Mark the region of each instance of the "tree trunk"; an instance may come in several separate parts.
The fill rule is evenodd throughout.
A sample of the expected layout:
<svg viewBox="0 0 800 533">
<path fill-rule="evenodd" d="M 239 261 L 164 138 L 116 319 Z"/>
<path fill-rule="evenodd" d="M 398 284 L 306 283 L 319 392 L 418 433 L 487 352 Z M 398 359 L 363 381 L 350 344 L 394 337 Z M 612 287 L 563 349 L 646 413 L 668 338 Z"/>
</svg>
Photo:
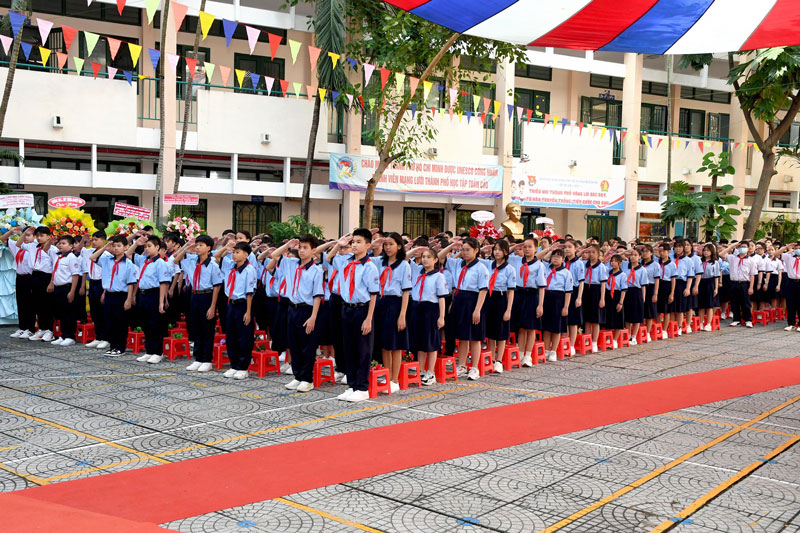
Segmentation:
<svg viewBox="0 0 800 533">
<path fill-rule="evenodd" d="M 156 222 L 160 217 L 160 213 L 163 184 L 164 154 L 166 138 L 165 131 L 165 112 L 166 108 L 165 97 L 165 64 L 167 61 L 165 50 L 165 44 L 170 2 L 170 0 L 164 0 L 164 8 L 162 12 L 161 25 L 161 45 L 160 76 L 159 90 L 160 130 L 160 144 L 159 161 L 153 203 L 153 218 Z"/>
<path fill-rule="evenodd" d="M 6 82 L 2 100 L 0 104 L 0 136 L 2 136 L 7 111 L 14 80 L 20 46 L 24 28 L 21 28 L 14 40 L 12 45 Z M 27 1 L 24 5 L 24 11 L 29 15 L 30 7 Z"/>
<path fill-rule="evenodd" d="M 765 198 L 768 192 L 770 183 L 772 178 L 777 172 L 775 169 L 775 155 L 771 146 L 762 148 L 763 164 L 753 205 L 747 220 L 744 231 L 743 239 L 753 239 L 759 224 Z"/>
<path fill-rule="evenodd" d="M 372 215 L 374 200 L 374 192 L 381 178 L 383 173 L 392 161 L 392 160 L 381 157 L 379 164 L 367 184 L 364 203 L 364 211 L 362 219 L 362 225 L 366 228 L 371 228 L 372 224 Z"/>
<path fill-rule="evenodd" d="M 306 162 L 303 179 L 303 187 L 300 217 L 307 221 L 310 221 L 309 214 L 310 195 L 311 179 L 313 167 L 313 157 L 317 138 L 321 107 L 321 99 L 316 97 L 313 111 L 311 128 L 310 130 L 307 154 Z M 336 107 L 332 107 L 333 113 Z"/>
<path fill-rule="evenodd" d="M 711 190 L 712 198 L 716 191 L 718 176 L 714 175 L 711 182 Z M 709 207 L 709 214 L 708 216 L 709 220 L 714 220 L 715 216 L 715 212 L 713 202 Z M 706 242 L 713 240 L 713 230 L 711 231 L 706 231 Z"/>
<path fill-rule="evenodd" d="M 188 130 L 188 126 L 190 115 L 190 108 L 192 101 L 192 93 L 194 72 L 190 72 L 189 79 L 186 86 L 185 102 L 182 129 L 181 144 L 177 156 L 176 175 L 173 190 L 173 194 L 177 194 L 179 187 Z M 198 19 L 193 50 L 194 58 L 197 59 L 199 51 L 199 46 L 201 35 L 201 25 Z M 206 7 L 206 0 L 201 1 L 200 11 L 205 11 Z"/>
</svg>

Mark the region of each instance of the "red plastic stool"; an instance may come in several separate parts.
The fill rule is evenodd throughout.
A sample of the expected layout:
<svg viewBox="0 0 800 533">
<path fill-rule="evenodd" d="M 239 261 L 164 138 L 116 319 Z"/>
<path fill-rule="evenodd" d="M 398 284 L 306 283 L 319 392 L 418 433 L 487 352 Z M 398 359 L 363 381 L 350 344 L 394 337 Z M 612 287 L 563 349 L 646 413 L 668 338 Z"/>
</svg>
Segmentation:
<svg viewBox="0 0 800 533">
<path fill-rule="evenodd" d="M 214 368 L 218 370 L 223 368 L 223 365 L 230 362 L 228 357 L 224 354 L 227 352 L 227 346 L 223 344 L 217 344 L 219 343 L 213 345 L 212 361 Z"/>
<path fill-rule="evenodd" d="M 780 307 L 775 310 L 777 311 L 776 318 L 778 320 L 786 320 L 787 318 L 787 311 L 785 307 Z"/>
<path fill-rule="evenodd" d="M 542 337 L 542 332 L 539 330 L 535 330 L 535 342 L 540 342 L 543 340 Z"/>
<path fill-rule="evenodd" d="M 511 334 L 510 332 L 509 338 L 507 342 L 508 345 L 515 346 L 516 344 L 516 335 L 513 331 Z"/>
<path fill-rule="evenodd" d="M 755 323 L 759 323 L 765 326 L 769 324 L 769 320 L 766 312 L 761 310 L 757 311 L 752 311 L 752 321 Z"/>
<path fill-rule="evenodd" d="M 183 356 L 190 358 L 189 342 L 186 338 L 177 339 L 170 337 L 165 337 L 163 343 L 164 353 L 167 357 L 169 361 L 173 361 L 177 358 Z"/>
<path fill-rule="evenodd" d="M 187 329 L 187 322 L 185 321 L 178 321 L 176 324 L 176 328 L 183 329 Z"/>
<path fill-rule="evenodd" d="M 315 388 L 320 386 L 324 383 L 330 383 L 335 384 L 334 364 L 332 360 L 328 359 L 319 358 L 315 360 L 313 375 L 313 384 Z M 322 370 L 327 368 L 329 371 L 326 375 Z"/>
<path fill-rule="evenodd" d="M 643 344 L 647 343 L 647 339 L 648 333 L 646 326 L 640 326 L 637 332 L 636 336 L 636 340 L 637 344 Z"/>
<path fill-rule="evenodd" d="M 506 345 L 504 350 L 503 361 L 504 370 L 508 371 L 514 368 L 521 368 L 521 364 L 520 351 L 518 346 L 512 345 Z"/>
<path fill-rule="evenodd" d="M 255 341 L 254 339 L 253 349 L 257 349 L 262 346 L 264 350 L 270 350 L 269 341 L 265 339 L 256 339 Z"/>
<path fill-rule="evenodd" d="M 218 344 L 226 340 L 226 335 L 224 334 L 219 333 L 215 333 L 214 337 L 213 344 Z"/>
<path fill-rule="evenodd" d="M 668 324 L 667 330 L 668 338 L 673 338 L 678 336 L 678 323 L 675 321 L 670 321 Z"/>
<path fill-rule="evenodd" d="M 560 360 L 564 359 L 568 357 L 572 357 L 571 352 L 571 345 L 570 340 L 568 336 L 562 336 L 560 338 L 556 352 L 557 352 L 557 358 Z"/>
<path fill-rule="evenodd" d="M 628 329 L 620 330 L 619 337 L 618 346 L 619 348 L 626 347 L 630 347 L 630 337 Z"/>
<path fill-rule="evenodd" d="M 61 327 L 60 320 L 55 320 L 53 323 L 53 328 L 52 332 L 55 338 L 56 337 L 60 337 L 61 335 Z"/>
<path fill-rule="evenodd" d="M 586 355 L 588 353 L 592 353 L 592 338 L 590 334 L 586 333 L 582 334 L 578 334 L 576 338 L 576 352 L 582 355 Z"/>
<path fill-rule="evenodd" d="M 663 326 L 661 322 L 655 322 L 652 326 L 650 333 L 651 335 L 651 339 L 656 340 L 662 340 L 663 334 Z"/>
<path fill-rule="evenodd" d="M 769 323 L 773 323 L 777 321 L 777 310 L 773 308 L 769 308 L 765 311 L 768 313 Z"/>
<path fill-rule="evenodd" d="M 543 342 L 538 341 L 534 343 L 532 355 L 532 362 L 534 365 L 546 362 L 546 356 L 545 347 Z"/>
<path fill-rule="evenodd" d="M 95 332 L 95 328 L 93 323 L 80 323 L 77 325 L 76 336 L 76 341 L 81 343 L 86 344 L 95 340 L 96 339 Z"/>
<path fill-rule="evenodd" d="M 371 368 L 369 376 L 369 398 L 376 398 L 379 393 L 384 392 L 391 396 L 391 390 L 389 373 L 388 369 L 382 368 L 381 369 Z M 382 382 L 380 378 L 384 378 Z"/>
<path fill-rule="evenodd" d="M 134 354 L 142 352 L 144 348 L 144 333 L 142 332 L 129 331 L 126 346 L 129 350 L 130 348 Z"/>
<path fill-rule="evenodd" d="M 169 336 L 173 338 L 175 334 L 182 334 L 184 338 L 188 338 L 188 329 L 186 328 L 177 327 L 169 330 Z"/>
<path fill-rule="evenodd" d="M 720 308 L 716 308 L 714 311 L 714 315 L 719 316 L 721 316 L 721 310 Z"/>
<path fill-rule="evenodd" d="M 482 377 L 487 373 L 494 373 L 493 364 L 493 356 L 492 352 L 488 351 L 481 351 L 477 365 L 473 362 L 470 362 L 468 366 L 471 368 L 474 366 L 478 366 L 477 367 L 479 371 L 479 376 Z"/>
<path fill-rule="evenodd" d="M 711 322 L 711 327 L 712 331 L 720 330 L 720 315 L 715 315 L 712 317 Z"/>
<path fill-rule="evenodd" d="M 277 352 L 269 350 L 253 350 L 251 354 L 252 361 L 249 366 L 249 370 L 256 371 L 258 378 L 263 378 L 269 372 L 277 372 L 280 376 L 280 368 L 279 355 Z"/>
<path fill-rule="evenodd" d="M 457 365 L 455 357 L 439 357 L 436 362 L 435 367 L 435 374 L 436 378 L 439 383 L 444 383 L 451 378 L 458 382 L 457 373 Z M 452 369 L 448 369 L 449 366 Z"/>
<path fill-rule="evenodd" d="M 702 322 L 699 316 L 693 316 L 691 321 L 692 325 L 691 325 L 693 332 L 697 332 L 701 330 L 702 326 Z"/>
<path fill-rule="evenodd" d="M 421 388 L 421 371 L 419 362 L 415 361 L 403 361 L 401 365 L 399 376 L 399 385 L 401 390 L 407 390 L 411 384 L 416 384 Z"/>
<path fill-rule="evenodd" d="M 613 349 L 613 335 L 611 331 L 607 330 L 600 330 L 598 338 L 598 343 L 597 343 L 599 351 L 604 351 Z"/>
</svg>

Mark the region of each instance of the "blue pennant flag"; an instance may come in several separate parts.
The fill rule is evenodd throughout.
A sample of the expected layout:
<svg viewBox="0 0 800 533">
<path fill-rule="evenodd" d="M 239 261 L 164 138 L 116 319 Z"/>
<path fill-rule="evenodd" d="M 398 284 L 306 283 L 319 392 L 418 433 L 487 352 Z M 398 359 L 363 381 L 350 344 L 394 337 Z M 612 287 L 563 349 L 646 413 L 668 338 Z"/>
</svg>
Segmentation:
<svg viewBox="0 0 800 533">
<path fill-rule="evenodd" d="M 350 65 L 351 70 L 354 70 L 357 64 L 357 60 L 347 57 L 346 60 Z"/>
<path fill-rule="evenodd" d="M 331 91 L 332 100 L 335 102 L 339 98 L 340 94 L 340 92 L 336 91 Z"/>
<path fill-rule="evenodd" d="M 129 85 L 132 85 L 132 73 L 129 71 L 127 71 L 123 70 L 123 74 L 125 78 Z"/>
<path fill-rule="evenodd" d="M 227 46 L 229 47 L 235 31 L 239 23 L 223 18 L 222 22 L 223 22 L 224 35 L 225 35 Z"/>
<path fill-rule="evenodd" d="M 13 11 L 9 11 L 8 14 L 13 34 L 15 38 L 25 22 L 27 16 Z"/>
<path fill-rule="evenodd" d="M 562 118 L 561 122 L 562 128 L 561 133 L 563 134 L 565 127 L 569 122 L 569 120 L 565 118 Z"/>
<path fill-rule="evenodd" d="M 154 50 L 156 49 L 149 48 L 148 50 L 152 65 L 153 65 L 153 70 L 157 72 L 158 68 L 158 64 L 161 56 L 161 52 L 158 50 Z"/>
<path fill-rule="evenodd" d="M 507 104 L 508 113 L 508 117 L 510 121 L 511 120 L 513 115 L 514 107 L 512 104 Z"/>
<path fill-rule="evenodd" d="M 417 110 L 417 105 L 416 103 L 412 103 L 410 106 L 412 113 L 412 119 L 414 118 Z"/>
<path fill-rule="evenodd" d="M 261 76 L 260 74 L 252 73 L 250 73 L 252 86 L 252 87 L 255 93 L 256 92 Z"/>
<path fill-rule="evenodd" d="M 24 42 L 20 42 L 20 45 L 22 48 L 26 61 L 28 61 L 32 48 L 32 44 Z"/>
<path fill-rule="evenodd" d="M 472 117 L 472 111 L 468 111 L 466 112 L 468 124 L 470 123 L 471 115 Z"/>
<path fill-rule="evenodd" d="M 444 91 L 445 88 L 446 87 L 441 84 L 438 84 L 438 91 L 440 92 Z"/>
</svg>

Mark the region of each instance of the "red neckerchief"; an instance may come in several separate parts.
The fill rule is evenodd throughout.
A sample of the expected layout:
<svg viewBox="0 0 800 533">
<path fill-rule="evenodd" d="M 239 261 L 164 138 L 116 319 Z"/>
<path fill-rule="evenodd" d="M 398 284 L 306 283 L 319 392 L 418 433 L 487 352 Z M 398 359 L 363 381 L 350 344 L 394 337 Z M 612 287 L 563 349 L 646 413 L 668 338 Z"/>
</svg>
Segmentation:
<svg viewBox="0 0 800 533">
<path fill-rule="evenodd" d="M 553 277 L 554 277 L 556 272 L 556 268 L 555 267 L 551 267 L 551 271 L 548 275 L 546 282 L 547 282 L 547 287 L 546 285 L 547 290 L 549 290 L 549 286 Z"/>
<path fill-rule="evenodd" d="M 388 265 L 383 271 L 380 276 L 381 296 L 383 296 L 385 287 L 387 280 L 388 276 L 388 284 L 391 285 L 393 268 L 392 265 Z"/>
<path fill-rule="evenodd" d="M 138 277 L 137 283 L 137 287 L 138 287 L 144 274 L 146 269 L 151 263 L 155 262 L 155 259 L 151 259 L 147 258 L 149 259 L 145 259 L 145 262 L 140 272 L 139 279 Z"/>
<path fill-rule="evenodd" d="M 630 284 L 635 283 L 636 279 L 635 269 L 633 266 L 630 271 L 630 273 L 627 279 L 627 283 Z"/>
<path fill-rule="evenodd" d="M 125 260 L 125 259 L 124 255 L 123 258 L 114 261 L 114 265 L 112 269 L 111 277 L 109 285 L 109 290 L 113 288 L 113 281 L 116 273 L 118 272 L 120 263 Z"/>
<path fill-rule="evenodd" d="M 613 300 L 615 290 L 616 280 L 616 275 L 613 274 L 613 271 L 610 278 L 610 296 Z"/>
<path fill-rule="evenodd" d="M 229 294 L 228 295 L 228 303 L 230 301 L 235 289 L 236 280 L 237 276 L 237 269 L 233 268 L 230 273 L 228 279 Z"/>
<path fill-rule="evenodd" d="M 24 259 L 24 255 L 26 251 L 25 249 L 21 248 L 17 251 L 15 258 L 16 260 L 16 264 L 19 268 L 19 266 Z"/>
<path fill-rule="evenodd" d="M 293 280 L 293 284 L 292 297 L 296 294 L 299 283 L 302 277 L 302 272 L 309 269 L 314 264 L 313 260 L 304 265 L 298 265 L 295 271 L 295 275 Z"/>
<path fill-rule="evenodd" d="M 355 275 L 356 269 L 358 264 L 365 264 L 371 260 L 366 256 L 360 260 L 353 259 L 344 269 L 344 276 L 347 281 L 349 276 L 349 296 L 351 303 L 355 288 Z"/>
<path fill-rule="evenodd" d="M 525 288 L 527 284 L 527 280 L 530 272 L 529 265 L 537 262 L 535 257 L 530 263 L 524 260 L 523 256 L 523 263 L 520 269 L 520 275 L 523 280 L 523 288 Z"/>
<path fill-rule="evenodd" d="M 66 256 L 60 255 L 59 255 L 53 269 L 53 271 L 51 275 L 51 281 L 55 280 L 54 279 L 55 274 L 57 270 L 61 259 Z"/>
<path fill-rule="evenodd" d="M 465 263 L 460 272 L 457 286 L 453 295 L 457 294 L 460 289 L 460 286 L 467 273 L 468 269 L 478 263 L 478 259 L 474 259 L 471 263 L 467 264 Z"/>
<path fill-rule="evenodd" d="M 493 272 L 489 280 L 488 289 L 489 296 L 491 296 L 493 292 L 497 277 L 501 268 L 505 268 L 508 264 L 506 261 L 501 267 L 497 267 L 496 262 L 492 262 Z"/>
<path fill-rule="evenodd" d="M 423 301 L 422 300 L 423 291 L 425 283 L 425 279 L 428 273 L 424 271 L 423 271 L 418 278 L 417 283 L 420 283 L 419 297 L 419 301 Z M 431 271 L 431 274 L 435 273 L 435 271 Z"/>
</svg>

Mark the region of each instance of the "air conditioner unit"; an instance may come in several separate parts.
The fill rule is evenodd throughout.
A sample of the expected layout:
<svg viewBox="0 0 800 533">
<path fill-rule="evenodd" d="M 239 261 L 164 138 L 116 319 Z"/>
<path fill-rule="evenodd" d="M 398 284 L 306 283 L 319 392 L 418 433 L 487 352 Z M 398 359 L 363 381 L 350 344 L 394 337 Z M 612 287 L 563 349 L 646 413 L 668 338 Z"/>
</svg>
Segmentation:
<svg viewBox="0 0 800 533">
<path fill-rule="evenodd" d="M 53 116 L 53 128 L 54 128 L 58 129 L 63 128 L 63 121 L 62 116 L 58 115 L 54 115 L 56 116 Z"/>
<path fill-rule="evenodd" d="M 271 141 L 271 134 L 267 133 L 265 133 L 261 135 L 261 143 L 264 144 L 269 144 Z"/>
<path fill-rule="evenodd" d="M 434 157 L 438 156 L 438 149 L 434 147 L 427 149 L 428 156 L 429 155 L 433 157 Z"/>
</svg>

